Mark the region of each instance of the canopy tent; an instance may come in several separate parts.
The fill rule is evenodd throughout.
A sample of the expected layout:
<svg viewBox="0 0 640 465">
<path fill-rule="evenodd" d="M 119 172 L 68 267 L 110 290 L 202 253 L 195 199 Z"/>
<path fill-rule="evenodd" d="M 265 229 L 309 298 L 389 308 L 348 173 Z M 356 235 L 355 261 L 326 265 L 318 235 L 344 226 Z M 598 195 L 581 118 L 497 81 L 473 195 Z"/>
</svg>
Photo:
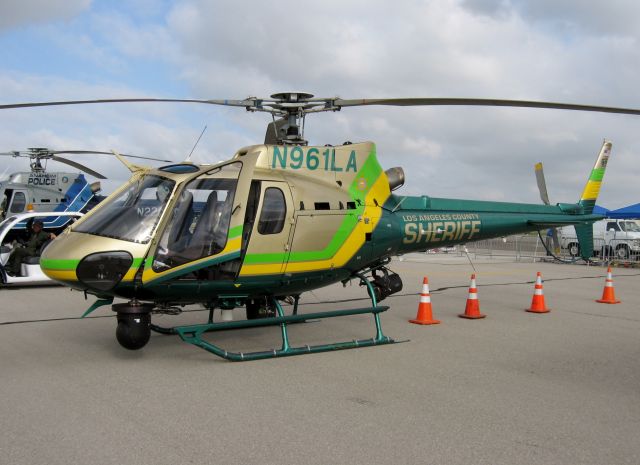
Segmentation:
<svg viewBox="0 0 640 465">
<path fill-rule="evenodd" d="M 640 219 L 640 202 L 632 205 L 615 210 L 612 210 L 607 213 L 607 216 L 611 218 L 626 219 Z"/>
<path fill-rule="evenodd" d="M 601 215 L 605 216 L 609 215 L 610 210 L 607 209 L 598 205 L 595 205 L 593 210 L 593 214 Z"/>
</svg>

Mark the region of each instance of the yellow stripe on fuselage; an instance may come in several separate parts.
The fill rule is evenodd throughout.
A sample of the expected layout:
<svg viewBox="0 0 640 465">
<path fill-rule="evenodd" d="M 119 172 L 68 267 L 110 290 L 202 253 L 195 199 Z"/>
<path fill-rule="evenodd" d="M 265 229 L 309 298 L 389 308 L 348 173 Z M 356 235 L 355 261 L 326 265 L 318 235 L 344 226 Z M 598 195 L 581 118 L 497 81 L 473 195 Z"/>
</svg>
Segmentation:
<svg viewBox="0 0 640 465">
<path fill-rule="evenodd" d="M 63 270 L 47 269 L 43 269 L 43 272 L 49 277 L 54 280 L 65 281 L 78 281 L 78 279 L 75 270 Z"/>
</svg>

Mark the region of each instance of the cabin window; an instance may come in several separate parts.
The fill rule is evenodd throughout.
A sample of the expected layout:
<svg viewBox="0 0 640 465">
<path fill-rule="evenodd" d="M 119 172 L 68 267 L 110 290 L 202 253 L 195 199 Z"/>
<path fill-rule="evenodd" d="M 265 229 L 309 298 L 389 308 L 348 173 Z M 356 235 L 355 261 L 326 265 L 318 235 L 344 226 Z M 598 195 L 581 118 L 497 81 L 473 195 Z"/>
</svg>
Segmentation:
<svg viewBox="0 0 640 465">
<path fill-rule="evenodd" d="M 26 195 L 22 192 L 15 192 L 12 201 L 12 203 L 10 208 L 10 212 L 15 213 L 19 213 L 25 210 L 26 202 Z"/>
<path fill-rule="evenodd" d="M 328 202 L 315 202 L 314 204 L 315 210 L 330 210 L 330 203 Z"/>
<path fill-rule="evenodd" d="M 612 229 L 615 231 L 620 231 L 620 229 L 619 225 L 615 222 L 609 222 L 607 225 L 607 231 Z"/>
<path fill-rule="evenodd" d="M 263 200 L 263 204 L 258 225 L 258 232 L 263 235 L 280 233 L 283 229 L 286 213 L 286 205 L 284 195 L 280 189 L 272 187 L 266 189 Z"/>
</svg>

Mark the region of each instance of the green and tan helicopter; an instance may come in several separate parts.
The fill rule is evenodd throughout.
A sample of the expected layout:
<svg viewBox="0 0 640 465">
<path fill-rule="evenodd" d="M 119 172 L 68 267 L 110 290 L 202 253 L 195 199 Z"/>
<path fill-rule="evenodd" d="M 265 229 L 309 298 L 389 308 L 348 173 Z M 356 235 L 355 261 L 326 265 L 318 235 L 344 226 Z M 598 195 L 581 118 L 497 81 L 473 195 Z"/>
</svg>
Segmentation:
<svg viewBox="0 0 640 465">
<path fill-rule="evenodd" d="M 305 93 L 279 93 L 268 99 L 218 100 L 123 99 L 0 105 L 0 109 L 51 105 L 114 102 L 175 101 L 235 106 L 273 114 L 273 122 L 268 125 L 264 144 L 241 148 L 230 160 L 214 165 L 174 164 L 152 169 L 125 162 L 132 172 L 131 179 L 58 238 L 44 251 L 40 266 L 50 278 L 99 298 L 84 315 L 120 296 L 129 302 L 111 305 L 117 316 L 117 340 L 127 349 L 140 349 L 150 340 L 150 331 L 178 335 L 185 341 L 230 360 L 248 360 L 392 343 L 381 329 L 380 313 L 389 308 L 378 303 L 403 288 L 401 278 L 386 267 L 393 256 L 488 238 L 575 224 L 585 260 L 592 254 L 592 223 L 602 217 L 592 214 L 612 146 L 605 140 L 578 203 L 543 205 L 451 199 L 394 194 L 404 183 L 404 173 L 400 167 L 383 170 L 378 160 L 375 143 L 369 142 L 331 146 L 308 146 L 302 131 L 306 114 L 363 105 L 419 106 L 424 105 L 471 105 L 527 107 L 640 114 L 640 110 L 528 101 L 469 99 L 413 99 L 344 100 L 337 98 L 317 98 Z M 288 337 L 288 324 L 307 320 L 365 313 L 374 315 L 375 334 L 371 339 L 291 348 Z M 366 286 L 372 305 L 366 308 L 298 314 L 298 300 L 301 294 L 327 285 L 354 279 Z M 226 351 L 203 337 L 207 332 L 270 325 L 281 326 L 282 347 L 267 351 L 246 353 Z M 152 313 L 178 313 L 182 305 L 200 303 L 210 309 L 207 323 L 164 328 L 151 323 Z M 214 309 L 227 310 L 245 306 L 247 320 L 213 322 Z M 293 302 L 291 314 L 284 313 L 282 300 Z"/>
</svg>

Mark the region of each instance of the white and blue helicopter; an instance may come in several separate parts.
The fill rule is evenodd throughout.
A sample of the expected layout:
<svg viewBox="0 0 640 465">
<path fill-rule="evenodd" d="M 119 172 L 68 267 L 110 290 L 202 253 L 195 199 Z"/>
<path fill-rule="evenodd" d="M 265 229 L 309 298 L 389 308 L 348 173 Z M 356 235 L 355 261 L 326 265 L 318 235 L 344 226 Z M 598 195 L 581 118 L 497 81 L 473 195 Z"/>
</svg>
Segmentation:
<svg viewBox="0 0 640 465">
<path fill-rule="evenodd" d="M 104 175 L 80 163 L 59 156 L 60 154 L 75 155 L 97 154 L 114 156 L 113 152 L 106 152 L 83 150 L 70 150 L 58 151 L 45 148 L 30 148 L 26 151 L 0 152 L 0 156 L 30 158 L 30 171 L 15 172 L 9 175 L 7 179 L 0 182 L 0 221 L 9 216 L 29 212 L 87 212 L 104 198 L 99 194 L 101 187 L 99 181 L 89 182 L 83 172 L 99 179 L 107 179 Z M 49 231 L 62 229 L 69 221 L 69 216 L 48 216 L 43 228 Z M 79 172 L 50 172 L 46 170 L 46 164 L 49 159 L 77 168 Z M 13 233 L 26 231 L 28 224 L 24 221 L 15 225 L 12 229 Z M 171 161 L 157 158 L 120 154 L 127 157 L 166 162 Z"/>
</svg>

